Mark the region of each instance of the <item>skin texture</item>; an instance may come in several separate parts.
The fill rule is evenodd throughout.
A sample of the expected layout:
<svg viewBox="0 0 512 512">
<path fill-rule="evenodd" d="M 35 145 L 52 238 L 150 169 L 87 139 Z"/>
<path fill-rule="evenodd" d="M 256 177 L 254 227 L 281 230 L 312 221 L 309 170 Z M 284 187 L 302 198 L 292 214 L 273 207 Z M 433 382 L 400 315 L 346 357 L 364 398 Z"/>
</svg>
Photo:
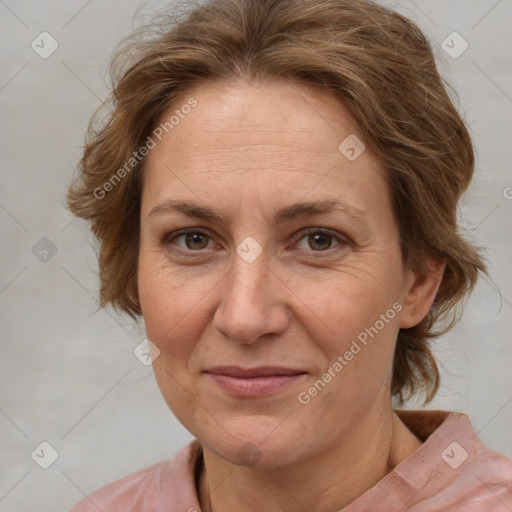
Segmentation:
<svg viewBox="0 0 512 512">
<path fill-rule="evenodd" d="M 147 156 L 142 197 L 138 287 L 147 336 L 161 351 L 152 364 L 159 387 L 172 412 L 203 445 L 205 466 L 198 481 L 202 510 L 337 511 L 362 494 L 420 446 L 420 442 L 392 412 L 390 389 L 393 356 L 398 330 L 417 324 L 428 312 L 440 282 L 443 267 L 427 261 L 432 271 L 421 283 L 402 262 L 398 231 L 383 170 L 368 148 L 351 162 L 337 148 L 349 134 L 358 134 L 358 128 L 338 99 L 309 87 L 283 82 L 248 83 L 210 84 L 189 91 L 163 118 L 192 96 L 198 103 Z M 238 397 L 225 392 L 205 371 L 221 364 L 244 367 L 277 366 L 301 370 L 306 374 L 280 391 L 264 397 Z M 350 347 L 353 341 L 398 302 L 400 309 L 307 405 L 298 400 Z M 309 214 L 274 222 L 274 212 L 297 202 L 316 202 L 330 199 L 343 201 L 349 208 L 324 214 Z M 149 215 L 154 207 L 168 200 L 185 201 L 216 210 L 224 220 L 199 218 L 168 208 Z M 263 252 L 250 264 L 235 251 L 246 237 L 253 237 Z M 198 227 L 205 235 L 173 238 L 178 230 Z M 310 233 L 304 229 L 321 227 L 330 230 L 333 236 Z"/>
</svg>

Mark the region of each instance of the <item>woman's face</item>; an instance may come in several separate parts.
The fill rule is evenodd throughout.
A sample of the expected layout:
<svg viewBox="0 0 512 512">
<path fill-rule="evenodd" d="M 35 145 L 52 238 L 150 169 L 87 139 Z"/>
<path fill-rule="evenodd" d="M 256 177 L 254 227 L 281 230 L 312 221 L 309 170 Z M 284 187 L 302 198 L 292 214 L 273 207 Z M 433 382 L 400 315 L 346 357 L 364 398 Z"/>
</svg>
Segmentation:
<svg viewBox="0 0 512 512">
<path fill-rule="evenodd" d="M 397 225 L 392 213 L 390 195 L 379 162 L 357 142 L 358 129 L 338 99 L 280 81 L 262 84 L 210 84 L 191 91 L 162 118 L 165 122 L 178 110 L 172 125 L 147 157 L 141 208 L 141 237 L 138 273 L 139 296 L 148 337 L 161 351 L 154 361 L 155 376 L 164 398 L 179 420 L 204 446 L 232 463 L 274 468 L 323 453 L 351 434 L 371 411 L 389 410 L 393 354 L 398 330 L 418 322 L 413 304 L 414 277 L 402 264 Z"/>
</svg>

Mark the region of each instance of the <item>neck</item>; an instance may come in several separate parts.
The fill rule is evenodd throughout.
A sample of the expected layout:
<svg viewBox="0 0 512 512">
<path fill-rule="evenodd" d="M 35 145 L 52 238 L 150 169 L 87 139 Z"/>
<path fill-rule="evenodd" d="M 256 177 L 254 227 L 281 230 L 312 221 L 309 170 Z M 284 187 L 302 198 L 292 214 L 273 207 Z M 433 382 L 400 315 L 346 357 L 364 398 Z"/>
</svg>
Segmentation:
<svg viewBox="0 0 512 512">
<path fill-rule="evenodd" d="M 351 503 L 380 480 L 421 446 L 421 442 L 415 437 L 390 409 L 384 414 L 370 415 L 339 443 L 308 459 L 298 461 L 290 467 L 277 467 L 271 470 L 261 470 L 231 464 L 203 447 L 204 466 L 199 478 L 199 493 L 201 510 L 205 512 L 217 512 L 227 510 L 244 510 L 248 512 L 264 510 L 270 512 L 302 512 L 306 511 L 329 512 L 340 510 Z"/>
</svg>

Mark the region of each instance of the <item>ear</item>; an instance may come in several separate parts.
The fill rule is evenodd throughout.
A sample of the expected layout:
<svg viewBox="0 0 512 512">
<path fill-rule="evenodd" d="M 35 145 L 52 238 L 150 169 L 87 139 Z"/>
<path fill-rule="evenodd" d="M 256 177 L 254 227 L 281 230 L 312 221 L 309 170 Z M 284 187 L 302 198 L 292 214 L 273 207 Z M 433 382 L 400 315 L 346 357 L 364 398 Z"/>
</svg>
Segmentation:
<svg viewBox="0 0 512 512">
<path fill-rule="evenodd" d="M 425 261 L 427 271 L 422 278 L 418 277 L 412 269 L 407 269 L 406 288 L 406 294 L 403 300 L 403 309 L 401 313 L 399 326 L 404 329 L 412 327 L 416 325 L 424 319 L 430 310 L 440 286 L 446 265 L 446 262 L 430 258 Z"/>
</svg>

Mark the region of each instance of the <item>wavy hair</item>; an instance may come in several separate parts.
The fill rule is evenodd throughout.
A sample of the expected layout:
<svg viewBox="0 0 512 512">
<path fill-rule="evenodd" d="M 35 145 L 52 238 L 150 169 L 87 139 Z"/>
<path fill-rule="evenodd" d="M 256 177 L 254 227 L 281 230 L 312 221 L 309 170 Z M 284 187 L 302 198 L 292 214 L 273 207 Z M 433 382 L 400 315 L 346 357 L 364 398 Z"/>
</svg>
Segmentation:
<svg viewBox="0 0 512 512">
<path fill-rule="evenodd" d="M 99 243 L 100 306 L 110 304 L 136 318 L 141 314 L 137 293 L 137 277 L 140 205 L 144 159 L 134 161 L 128 170 L 125 163 L 144 145 L 162 114 L 193 88 L 212 81 L 253 80 L 286 80 L 320 87 L 341 100 L 359 126 L 366 146 L 379 158 L 385 169 L 401 239 L 402 259 L 420 276 L 425 275 L 427 255 L 447 262 L 445 272 L 431 311 L 418 325 L 399 331 L 393 365 L 392 394 L 402 400 L 421 390 L 429 402 L 439 386 L 439 371 L 429 342 L 452 327 L 459 318 L 461 301 L 473 289 L 479 272 L 486 269 L 478 250 L 461 235 L 457 222 L 457 202 L 471 181 L 474 168 L 473 146 L 467 128 L 449 96 L 448 87 L 437 70 L 433 51 L 421 30 L 406 17 L 368 0 L 210 0 L 187 9 L 179 15 L 161 15 L 136 31 L 118 47 L 111 63 L 112 92 L 103 106 L 111 110 L 98 127 L 93 116 L 77 174 L 68 191 L 68 206 L 75 215 L 87 220 Z"/>
</svg>

